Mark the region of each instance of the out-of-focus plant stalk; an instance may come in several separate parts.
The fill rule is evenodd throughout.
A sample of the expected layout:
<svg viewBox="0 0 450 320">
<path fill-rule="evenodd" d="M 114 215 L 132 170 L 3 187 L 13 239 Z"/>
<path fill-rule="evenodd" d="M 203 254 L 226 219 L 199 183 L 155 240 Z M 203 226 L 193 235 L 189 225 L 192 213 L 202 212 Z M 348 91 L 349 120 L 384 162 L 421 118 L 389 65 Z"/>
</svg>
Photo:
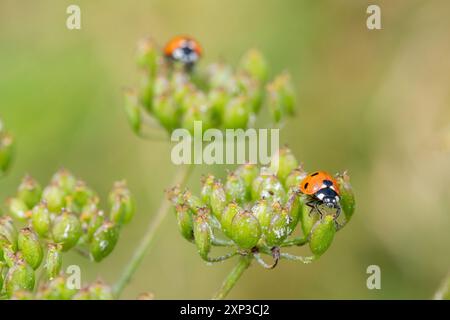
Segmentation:
<svg viewBox="0 0 450 320">
<path fill-rule="evenodd" d="M 221 287 L 217 293 L 213 296 L 213 300 L 221 300 L 225 298 L 240 278 L 244 272 L 250 265 L 252 260 L 252 256 L 241 256 L 237 264 L 227 276 L 223 282 Z"/>
<path fill-rule="evenodd" d="M 171 207 L 170 203 L 165 198 L 161 203 L 159 208 L 156 214 L 149 224 L 146 232 L 140 243 L 134 253 L 132 258 L 130 259 L 118 281 L 116 283 L 113 289 L 114 296 L 118 298 L 121 294 L 126 286 L 127 285 L 138 268 L 148 250 L 152 244 L 156 233 Z M 180 187 L 184 186 L 189 177 L 193 167 L 190 163 L 189 165 L 181 166 L 176 174 L 174 178 L 173 185 L 179 185 Z"/>
</svg>

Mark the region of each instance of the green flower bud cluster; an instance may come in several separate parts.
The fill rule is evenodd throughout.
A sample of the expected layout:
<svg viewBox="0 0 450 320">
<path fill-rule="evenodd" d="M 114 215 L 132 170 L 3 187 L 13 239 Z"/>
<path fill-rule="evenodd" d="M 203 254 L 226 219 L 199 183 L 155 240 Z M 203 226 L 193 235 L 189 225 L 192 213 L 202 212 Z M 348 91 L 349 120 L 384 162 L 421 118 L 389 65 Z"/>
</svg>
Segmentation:
<svg viewBox="0 0 450 320">
<path fill-rule="evenodd" d="M 130 222 L 135 212 L 135 201 L 124 181 L 116 182 L 108 198 L 108 212 L 101 209 L 97 193 L 67 170 L 62 169 L 55 174 L 48 185 L 43 187 L 30 176 L 26 176 L 18 187 L 17 194 L 6 201 L 8 215 L 0 216 L 0 295 L 13 296 L 16 291 L 31 291 L 35 286 L 37 272 L 44 273 L 47 279 L 51 280 L 58 277 L 61 271 L 64 253 L 72 249 L 98 262 L 107 257 L 113 250 L 118 240 L 120 232 L 122 226 Z"/>
<path fill-rule="evenodd" d="M 1 120 L 0 118 L 0 177 L 4 175 L 5 175 L 9 168 L 10 167 L 13 156 L 14 150 L 14 142 L 12 137 L 5 129 Z"/>
<path fill-rule="evenodd" d="M 275 174 L 267 167 L 261 167 L 251 164 L 246 164 L 229 173 L 224 182 L 211 175 L 204 177 L 202 181 L 201 195 L 197 197 L 188 190 L 181 191 L 177 186 L 167 191 L 168 197 L 174 206 L 179 230 L 183 237 L 196 245 L 201 258 L 210 262 L 220 261 L 236 255 L 251 255 L 262 265 L 267 268 L 273 268 L 280 259 L 298 260 L 307 263 L 320 257 L 331 245 L 336 232 L 347 224 L 354 212 L 355 201 L 347 173 L 337 175 L 336 179 L 340 193 L 340 207 L 343 212 L 338 223 L 334 210 L 330 208 L 328 213 L 321 216 L 306 205 L 311 196 L 300 193 L 300 183 L 308 175 L 289 149 L 284 147 L 272 159 L 272 170 L 276 159 L 278 169 Z M 282 252 L 286 247 L 306 245 L 308 244 L 312 255 L 308 257 L 301 257 Z M 213 246 L 227 246 L 232 250 L 229 254 L 218 257 L 211 257 L 210 252 Z M 260 254 L 273 256 L 274 264 L 266 264 Z"/>
<path fill-rule="evenodd" d="M 137 61 L 142 73 L 141 85 L 136 89 L 127 89 L 125 93 L 125 110 L 131 127 L 136 134 L 143 135 L 143 123 L 148 124 L 153 118 L 165 129 L 169 132 L 177 128 L 184 128 L 193 133 L 194 121 L 202 121 L 203 129 L 214 128 L 247 128 L 255 118 L 263 105 L 267 105 L 273 117 L 273 122 L 279 122 L 286 116 L 294 114 L 294 92 L 289 75 L 285 72 L 278 76 L 272 81 L 268 82 L 268 64 L 262 54 L 257 49 L 252 49 L 244 54 L 235 70 L 230 66 L 224 63 L 213 63 L 204 69 L 194 68 L 187 69 L 164 58 L 163 53 L 152 40 L 146 39 L 139 42 Z"/>
</svg>

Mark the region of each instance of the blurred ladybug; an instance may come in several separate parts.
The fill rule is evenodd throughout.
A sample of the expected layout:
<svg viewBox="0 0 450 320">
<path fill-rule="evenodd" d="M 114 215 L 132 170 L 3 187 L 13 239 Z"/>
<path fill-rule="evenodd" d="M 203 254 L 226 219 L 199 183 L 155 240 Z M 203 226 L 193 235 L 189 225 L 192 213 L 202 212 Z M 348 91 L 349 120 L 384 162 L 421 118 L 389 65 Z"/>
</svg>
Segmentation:
<svg viewBox="0 0 450 320">
<path fill-rule="evenodd" d="M 323 171 L 317 171 L 307 175 L 302 181 L 300 185 L 300 191 L 310 197 L 310 201 L 305 204 L 318 211 L 321 217 L 324 215 L 320 209 L 320 205 L 323 204 L 330 208 L 336 209 L 335 220 L 339 215 L 341 210 L 340 203 L 340 193 L 339 188 L 335 179 L 329 174 Z"/>
<path fill-rule="evenodd" d="M 202 54 L 202 49 L 198 42 L 192 38 L 187 36 L 176 36 L 169 41 L 166 45 L 164 49 L 164 55 L 170 60 L 174 61 L 178 61 L 184 64 L 188 68 L 192 68 L 193 65 L 198 61 Z"/>
</svg>

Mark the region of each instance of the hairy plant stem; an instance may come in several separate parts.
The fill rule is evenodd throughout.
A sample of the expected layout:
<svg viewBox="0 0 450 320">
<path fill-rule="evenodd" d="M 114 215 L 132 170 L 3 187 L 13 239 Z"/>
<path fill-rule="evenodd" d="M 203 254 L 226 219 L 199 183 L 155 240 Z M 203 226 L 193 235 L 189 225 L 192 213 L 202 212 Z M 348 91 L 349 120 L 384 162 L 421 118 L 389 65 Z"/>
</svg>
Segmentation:
<svg viewBox="0 0 450 320">
<path fill-rule="evenodd" d="M 217 293 L 213 296 L 213 300 L 220 300 L 224 299 L 235 285 L 245 270 L 250 266 L 252 259 L 252 255 L 247 255 L 245 256 L 240 256 L 239 260 L 237 264 L 227 276 L 223 282 L 221 287 Z"/>
<path fill-rule="evenodd" d="M 152 244 L 156 233 L 167 214 L 171 206 L 168 200 L 164 199 L 161 203 L 159 208 L 156 214 L 149 224 L 145 234 L 126 267 L 121 276 L 114 286 L 113 291 L 115 297 L 119 298 L 124 289 L 129 282 L 131 278 L 138 268 L 148 250 Z M 172 185 L 178 185 L 183 187 L 192 171 L 193 165 L 185 165 L 180 167 L 175 176 Z"/>
</svg>

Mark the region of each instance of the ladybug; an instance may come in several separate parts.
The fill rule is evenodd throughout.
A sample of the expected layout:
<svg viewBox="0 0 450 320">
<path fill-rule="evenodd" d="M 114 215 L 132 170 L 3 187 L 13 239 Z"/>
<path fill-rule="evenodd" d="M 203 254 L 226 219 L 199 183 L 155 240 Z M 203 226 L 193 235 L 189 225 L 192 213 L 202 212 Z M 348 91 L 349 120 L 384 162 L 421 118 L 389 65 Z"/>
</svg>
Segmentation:
<svg viewBox="0 0 450 320">
<path fill-rule="evenodd" d="M 310 197 L 310 201 L 305 204 L 318 211 L 322 218 L 323 213 L 320 209 L 320 205 L 323 204 L 330 208 L 336 209 L 335 220 L 339 215 L 341 210 L 340 203 L 340 191 L 338 185 L 336 181 L 331 175 L 326 172 L 322 171 L 317 171 L 307 175 L 301 182 L 300 187 L 300 192 Z"/>
<path fill-rule="evenodd" d="M 181 62 L 187 66 L 192 67 L 198 60 L 202 54 L 202 49 L 199 43 L 194 39 L 190 37 L 186 36 L 176 36 L 169 41 L 166 45 L 164 49 L 164 54 L 168 59 Z"/>
</svg>

